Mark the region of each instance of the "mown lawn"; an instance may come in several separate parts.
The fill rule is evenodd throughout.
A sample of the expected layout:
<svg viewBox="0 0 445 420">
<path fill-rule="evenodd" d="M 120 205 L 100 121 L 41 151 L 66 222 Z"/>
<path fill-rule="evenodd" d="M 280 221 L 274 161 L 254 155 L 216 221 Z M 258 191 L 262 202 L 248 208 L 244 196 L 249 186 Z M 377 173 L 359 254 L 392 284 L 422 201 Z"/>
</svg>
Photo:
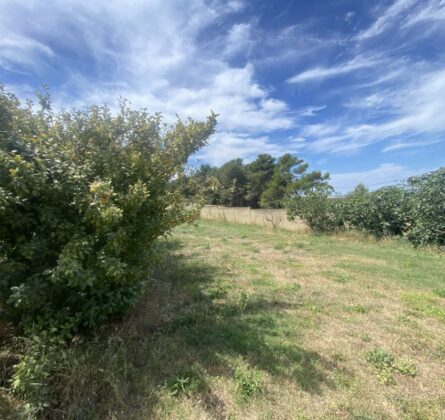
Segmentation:
<svg viewBox="0 0 445 420">
<path fill-rule="evenodd" d="M 332 237 L 303 235 L 260 227 L 201 221 L 196 226 L 181 227 L 162 245 L 166 253 L 153 276 L 154 281 L 145 298 L 123 324 L 107 324 L 92 337 L 86 338 L 71 346 L 63 356 L 60 370 L 48 399 L 53 401 L 49 414 L 56 418 L 180 418 L 191 419 L 214 418 L 302 419 L 321 418 L 380 419 L 386 418 L 445 419 L 445 255 L 427 250 L 417 250 L 401 242 L 372 240 L 349 235 Z"/>
</svg>

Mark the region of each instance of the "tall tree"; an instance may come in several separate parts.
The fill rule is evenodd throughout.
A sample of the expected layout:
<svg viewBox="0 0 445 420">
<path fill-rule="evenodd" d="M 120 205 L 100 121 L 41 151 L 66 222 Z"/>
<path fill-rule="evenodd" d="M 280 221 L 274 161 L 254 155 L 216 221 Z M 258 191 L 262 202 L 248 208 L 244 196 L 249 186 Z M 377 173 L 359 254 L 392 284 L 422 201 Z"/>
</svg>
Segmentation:
<svg viewBox="0 0 445 420">
<path fill-rule="evenodd" d="M 275 166 L 275 158 L 268 154 L 260 154 L 255 160 L 246 166 L 246 173 L 248 185 L 248 188 L 246 196 L 246 201 L 249 206 L 253 208 L 258 208 L 260 205 L 260 198 L 266 188 L 266 186 L 272 178 Z"/>
<path fill-rule="evenodd" d="M 217 173 L 217 177 L 222 186 L 221 193 L 221 204 L 232 206 L 242 206 L 246 205 L 245 196 L 247 184 L 247 179 L 245 171 L 245 167 L 242 159 L 238 158 L 225 163 L 225 164 L 220 167 Z"/>
<path fill-rule="evenodd" d="M 289 196 L 301 195 L 317 189 L 327 184 L 329 177 L 328 173 L 323 174 L 319 171 L 314 171 L 307 173 L 308 165 L 304 160 L 288 153 L 280 157 L 276 165 L 271 179 L 261 197 L 260 201 L 261 207 L 265 207 L 278 208 L 283 207 L 283 200 Z"/>
</svg>

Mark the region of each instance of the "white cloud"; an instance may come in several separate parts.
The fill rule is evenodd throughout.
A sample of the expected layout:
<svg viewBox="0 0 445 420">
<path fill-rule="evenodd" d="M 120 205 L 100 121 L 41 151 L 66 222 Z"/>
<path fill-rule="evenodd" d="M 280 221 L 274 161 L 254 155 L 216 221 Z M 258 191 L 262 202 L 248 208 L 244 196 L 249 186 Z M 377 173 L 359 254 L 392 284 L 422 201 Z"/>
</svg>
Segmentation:
<svg viewBox="0 0 445 420">
<path fill-rule="evenodd" d="M 236 53 L 244 52 L 250 49 L 254 44 L 251 33 L 252 29 L 251 25 L 248 23 L 240 23 L 232 26 L 228 33 L 227 37 L 224 41 L 225 45 L 224 50 L 224 54 L 228 56 L 232 56 L 238 54 Z"/>
<path fill-rule="evenodd" d="M 218 166 L 232 159 L 239 157 L 247 161 L 254 160 L 259 153 L 267 153 L 275 156 L 279 156 L 285 153 L 294 153 L 301 148 L 299 142 L 289 142 L 285 144 L 278 144 L 270 139 L 266 136 L 252 136 L 246 133 L 226 132 L 219 132 L 214 135 L 213 140 L 209 147 L 197 155 L 197 159 L 205 161 Z"/>
<path fill-rule="evenodd" d="M 412 142 L 398 141 L 394 142 L 385 147 L 382 151 L 385 152 L 396 151 L 404 149 L 407 149 L 423 147 L 439 143 L 443 140 L 439 139 L 435 139 L 419 141 L 410 141 Z"/>
<path fill-rule="evenodd" d="M 321 111 L 325 109 L 326 109 L 327 106 L 325 105 L 321 106 L 311 106 L 306 108 L 299 112 L 300 117 L 301 116 L 308 117 L 312 117 L 316 115 Z"/>
<path fill-rule="evenodd" d="M 428 141 L 432 141 L 431 137 L 437 138 L 439 134 L 445 132 L 445 121 L 443 117 L 445 110 L 445 70 L 438 70 L 430 73 L 411 82 L 408 86 L 404 85 L 390 95 L 389 100 L 385 105 L 388 109 L 387 115 L 393 116 L 381 122 L 351 124 L 350 122 L 336 120 L 334 124 L 315 124 L 304 127 L 302 134 L 312 139 L 308 147 L 315 152 L 346 153 L 352 153 L 371 144 L 391 140 L 393 147 L 387 146 L 386 151 L 404 148 L 409 144 L 413 147 L 426 145 Z M 430 136 L 424 141 L 415 140 L 419 136 Z"/>
<path fill-rule="evenodd" d="M 0 0 L 2 11 L 0 18 L 0 35 L 7 33 L 9 38 L 0 37 L 0 65 L 8 60 L 20 61 L 33 75 L 38 71 L 30 65 L 44 67 L 56 56 L 62 60 L 76 58 L 73 66 L 68 64 L 58 67 L 58 79 L 64 80 L 53 96 L 57 105 L 66 107 L 87 105 L 93 103 L 106 103 L 114 107 L 119 96 L 127 97 L 135 107 L 145 107 L 151 112 L 163 112 L 168 122 L 177 114 L 183 117 L 203 118 L 212 110 L 220 114 L 218 128 L 226 133 L 255 133 L 254 137 L 265 140 L 267 132 L 292 128 L 295 123 L 288 106 L 284 101 L 274 98 L 271 91 L 258 83 L 253 64 L 249 63 L 241 67 L 235 67 L 228 62 L 227 57 L 248 50 L 252 44 L 252 24 L 242 23 L 234 24 L 228 32 L 216 32 L 211 43 L 202 33 L 217 26 L 229 15 L 241 12 L 245 7 L 245 1 L 203 0 L 133 0 L 129 3 L 117 0 L 100 0 L 89 2 L 78 0 L 17 0 L 13 2 Z M 220 153 L 219 146 L 211 146 L 208 153 Z M 77 63 L 88 63 L 88 71 L 79 67 Z M 47 45 L 55 46 L 53 51 Z"/>
<path fill-rule="evenodd" d="M 355 12 L 354 11 L 350 11 L 346 13 L 344 17 L 345 23 L 346 21 L 349 25 L 351 23 L 355 15 Z"/>
<path fill-rule="evenodd" d="M 382 63 L 382 59 L 373 57 L 362 57 L 358 56 L 347 62 L 329 67 L 317 67 L 307 70 L 288 79 L 287 82 L 292 83 L 300 83 L 313 81 L 326 79 L 343 75 L 365 68 L 369 68 L 378 65 Z"/>
<path fill-rule="evenodd" d="M 357 37 L 358 40 L 365 40 L 379 35 L 385 31 L 395 23 L 399 17 L 413 6 L 416 2 L 416 0 L 395 0 L 368 28 L 358 34 Z"/>
<path fill-rule="evenodd" d="M 0 66 L 10 71 L 24 72 L 28 71 L 39 72 L 42 66 L 49 60 L 55 56 L 54 51 L 46 45 L 31 38 L 13 33 L 9 33 L 6 31 L 0 31 Z"/>
<path fill-rule="evenodd" d="M 402 26 L 402 28 L 408 27 L 416 24 L 428 22 L 439 22 L 445 20 L 445 0 L 430 0 L 426 5 L 422 2 L 419 8 L 414 12 L 407 16 L 405 21 Z"/>
</svg>

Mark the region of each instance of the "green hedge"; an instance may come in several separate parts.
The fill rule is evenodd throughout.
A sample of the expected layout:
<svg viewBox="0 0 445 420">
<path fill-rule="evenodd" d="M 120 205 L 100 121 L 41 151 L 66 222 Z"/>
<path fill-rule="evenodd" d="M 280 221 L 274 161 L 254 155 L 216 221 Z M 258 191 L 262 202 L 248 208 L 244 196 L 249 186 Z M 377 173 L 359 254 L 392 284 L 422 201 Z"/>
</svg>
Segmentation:
<svg viewBox="0 0 445 420">
<path fill-rule="evenodd" d="M 345 197 L 341 198 L 333 197 L 332 190 L 326 189 L 313 191 L 303 196 L 292 197 L 287 203 L 288 214 L 290 219 L 301 216 L 315 232 L 328 232 L 347 227 L 353 227 L 368 232 L 378 237 L 389 236 L 404 236 L 416 245 L 425 245 L 429 244 L 441 246 L 445 246 L 445 167 L 436 171 L 416 177 L 411 178 L 403 185 L 385 187 L 371 192 L 362 187 Z"/>
</svg>

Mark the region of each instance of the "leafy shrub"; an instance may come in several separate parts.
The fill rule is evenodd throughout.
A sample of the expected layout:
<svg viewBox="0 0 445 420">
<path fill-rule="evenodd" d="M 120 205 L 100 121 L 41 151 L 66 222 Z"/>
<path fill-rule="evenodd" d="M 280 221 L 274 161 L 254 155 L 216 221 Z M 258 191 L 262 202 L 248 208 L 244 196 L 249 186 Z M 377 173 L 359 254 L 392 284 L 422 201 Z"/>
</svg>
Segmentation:
<svg viewBox="0 0 445 420">
<path fill-rule="evenodd" d="M 0 87 L 0 116 L 2 129 L 0 133 L 0 306 L 4 311 L 3 315 L 25 329 L 68 335 L 73 329 L 91 326 L 109 317 L 123 314 L 136 300 L 156 253 L 156 239 L 181 223 L 192 220 L 198 209 L 182 196 L 176 183 L 171 182 L 183 176 L 183 167 L 189 156 L 203 146 L 214 130 L 216 120 L 213 114 L 204 122 L 178 120 L 172 127 L 163 124 L 160 114 L 150 115 L 145 111 L 133 111 L 124 100 L 115 115 L 106 107 L 93 106 L 81 111 L 53 112 L 48 95 L 40 95 L 40 110 L 34 111 L 33 105 L 21 106 L 17 99 Z"/>
<path fill-rule="evenodd" d="M 407 184 L 380 188 L 371 192 L 359 184 L 355 190 L 343 198 L 335 198 L 331 196 L 332 189 L 324 185 L 312 192 L 307 193 L 303 196 L 295 196 L 287 201 L 288 216 L 291 221 L 297 216 L 302 217 L 314 231 L 323 232 L 331 232 L 342 227 L 353 227 L 374 235 L 379 238 L 386 236 L 405 236 L 416 245 L 422 245 L 431 244 L 441 246 L 445 246 L 445 167 L 436 171 L 409 179 Z"/>
<path fill-rule="evenodd" d="M 411 223 L 407 233 L 409 240 L 418 245 L 433 244 L 445 246 L 445 167 L 436 171 L 409 179 L 410 192 L 409 201 Z"/>
<path fill-rule="evenodd" d="M 396 186 L 382 188 L 372 192 L 362 191 L 358 193 L 352 194 L 344 199 L 343 204 L 344 214 L 343 212 L 344 222 L 353 226 L 364 230 L 378 237 L 393 235 L 402 235 L 407 224 L 408 212 L 405 189 Z"/>
<path fill-rule="evenodd" d="M 324 186 L 314 191 L 306 193 L 304 196 L 298 195 L 288 200 L 286 206 L 289 220 L 294 220 L 298 217 L 302 218 L 314 232 L 331 232 L 342 227 L 344 223 L 343 222 L 342 204 L 341 200 L 331 196 L 331 189 Z"/>
</svg>

